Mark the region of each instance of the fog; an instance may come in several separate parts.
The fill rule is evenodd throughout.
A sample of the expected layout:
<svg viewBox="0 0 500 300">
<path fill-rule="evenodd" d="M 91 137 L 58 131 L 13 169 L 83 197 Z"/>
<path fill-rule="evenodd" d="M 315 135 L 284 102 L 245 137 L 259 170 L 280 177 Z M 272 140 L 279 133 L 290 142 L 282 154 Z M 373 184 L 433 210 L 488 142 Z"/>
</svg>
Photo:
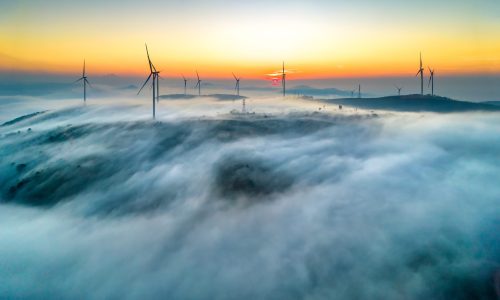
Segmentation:
<svg viewBox="0 0 500 300">
<path fill-rule="evenodd" d="M 494 299 L 500 295 L 500 190 L 499 179 L 500 123 L 499 113 L 450 114 L 371 112 L 291 99 L 252 96 L 247 100 L 248 116 L 233 112 L 241 109 L 241 101 L 217 101 L 209 98 L 161 101 L 155 122 L 151 120 L 150 100 L 113 97 L 83 105 L 73 100 L 43 101 L 39 98 L 11 97 L 2 103 L 2 122 L 39 111 L 45 111 L 0 126 L 0 298 L 51 299 L 342 299 Z M 4 112 L 8 106 L 16 111 Z"/>
<path fill-rule="evenodd" d="M 420 94 L 420 80 L 412 72 L 406 75 L 387 77 L 333 78 L 302 78 L 300 73 L 296 75 L 292 74 L 287 78 L 287 88 L 291 94 L 303 94 L 320 97 L 350 97 L 353 90 L 356 96 L 359 83 L 363 97 L 379 97 L 391 95 L 397 95 L 397 86 L 402 88 L 402 94 Z M 48 100 L 54 99 L 77 98 L 82 98 L 82 88 L 80 83 L 71 84 L 81 76 L 79 68 L 73 75 L 67 74 L 53 74 L 4 72 L 0 71 L 0 96 L 42 96 Z M 500 101 L 500 76 L 496 75 L 472 76 L 474 75 L 453 76 L 437 74 L 435 80 L 435 94 L 453 99 L 473 102 Z M 89 68 L 89 80 L 93 87 L 87 90 L 89 96 L 102 98 L 111 95 L 122 94 L 126 97 L 131 97 L 135 95 L 146 78 L 146 72 L 143 77 L 119 76 L 113 74 L 101 75 L 93 74 Z M 251 79 L 243 77 L 241 84 L 241 90 L 244 95 L 262 96 L 279 95 L 281 91 L 281 85 L 275 85 L 264 77 L 259 79 Z M 229 71 L 226 78 L 206 78 L 201 71 L 202 85 L 202 94 L 234 93 L 235 83 Z M 165 77 L 160 82 L 160 94 L 179 94 L 184 93 L 184 82 L 181 75 L 174 77 Z M 196 83 L 196 74 L 183 74 L 188 78 L 187 93 L 197 94 L 197 89 L 193 89 Z M 424 89 L 424 94 L 431 93 L 431 88 L 427 85 L 428 79 L 426 74 Z M 307 73 L 301 75 L 307 77 Z"/>
</svg>

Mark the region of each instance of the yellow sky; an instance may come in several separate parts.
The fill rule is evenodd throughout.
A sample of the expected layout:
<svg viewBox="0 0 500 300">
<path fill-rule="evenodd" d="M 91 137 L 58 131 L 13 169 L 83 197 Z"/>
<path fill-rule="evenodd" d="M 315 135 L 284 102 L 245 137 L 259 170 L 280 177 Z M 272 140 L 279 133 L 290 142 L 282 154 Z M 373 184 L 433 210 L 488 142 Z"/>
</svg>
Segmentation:
<svg viewBox="0 0 500 300">
<path fill-rule="evenodd" d="M 39 71 L 61 73 L 74 73 L 80 71 L 83 58 L 87 61 L 89 73 L 106 74 L 143 75 L 148 69 L 143 42 L 148 42 L 153 62 L 167 76 L 176 76 L 181 73 L 189 74 L 197 70 L 209 77 L 229 77 L 233 71 L 247 78 L 259 78 L 279 68 L 284 59 L 288 68 L 295 71 L 294 76 L 302 78 L 324 77 L 388 76 L 416 73 L 419 51 L 423 52 L 424 64 L 437 69 L 442 74 L 500 74 L 500 21 L 496 15 L 491 16 L 483 11 L 468 11 L 465 5 L 450 11 L 445 9 L 428 17 L 410 15 L 403 5 L 387 14 L 376 7 L 363 8 L 358 12 L 354 6 L 324 1 L 296 2 L 282 11 L 281 6 L 267 6 L 260 1 L 242 6 L 229 7 L 217 0 L 210 6 L 197 0 L 182 4 L 158 5 L 158 10 L 150 11 L 132 1 L 116 2 L 118 8 L 112 5 L 114 1 L 89 1 L 88 8 L 59 0 L 44 6 L 41 1 L 30 0 L 21 4 L 12 2 L 4 8 L 0 29 L 0 69 L 12 71 Z M 493 8 L 500 6 L 488 0 L 481 0 Z M 388 7 L 393 2 L 386 0 L 379 2 Z M 359 7 L 366 2 L 359 0 Z"/>
</svg>

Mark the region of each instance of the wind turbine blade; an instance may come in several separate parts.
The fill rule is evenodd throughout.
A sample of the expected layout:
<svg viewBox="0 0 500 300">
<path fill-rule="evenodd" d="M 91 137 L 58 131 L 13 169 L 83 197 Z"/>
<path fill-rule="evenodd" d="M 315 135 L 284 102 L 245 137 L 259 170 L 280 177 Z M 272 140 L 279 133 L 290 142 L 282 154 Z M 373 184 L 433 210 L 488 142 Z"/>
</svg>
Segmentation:
<svg viewBox="0 0 500 300">
<path fill-rule="evenodd" d="M 145 42 L 145 46 L 147 54 L 148 61 L 150 69 L 150 71 L 151 73 L 155 71 L 157 70 L 154 67 L 154 66 L 151 61 L 149 54 L 148 48 L 146 43 Z"/>
<path fill-rule="evenodd" d="M 428 88 L 430 86 L 432 79 L 433 76 L 432 75 L 429 77 Z"/>
<path fill-rule="evenodd" d="M 142 86 L 137 94 L 138 96 L 142 90 L 149 80 L 151 78 L 152 74 L 150 74 L 144 83 L 143 86 Z"/>
<path fill-rule="evenodd" d="M 238 78 L 234 75 L 236 74 L 232 73 L 233 76 L 236 81 L 238 81 Z"/>
<path fill-rule="evenodd" d="M 93 87 L 87 79 L 86 78 L 84 79 L 87 84 L 91 87 L 93 88 Z"/>
<path fill-rule="evenodd" d="M 423 71 L 421 70 L 419 70 L 416 75 L 417 76 Z"/>
<path fill-rule="evenodd" d="M 152 62 L 150 60 L 150 68 L 152 68 L 152 72 L 158 72 L 156 68 Z"/>
<path fill-rule="evenodd" d="M 85 77 L 85 60 L 84 58 L 83 67 L 82 77 Z"/>
<path fill-rule="evenodd" d="M 83 77 L 81 78 L 80 78 L 76 80 L 73 82 L 71 83 L 73 84 L 78 82 L 84 79 Z"/>
<path fill-rule="evenodd" d="M 199 82 L 200 78 L 197 70 L 196 72 L 198 80 Z"/>
<path fill-rule="evenodd" d="M 145 46 L 147 54 L 148 61 L 151 62 L 148 49 L 147 45 L 145 42 Z"/>
</svg>

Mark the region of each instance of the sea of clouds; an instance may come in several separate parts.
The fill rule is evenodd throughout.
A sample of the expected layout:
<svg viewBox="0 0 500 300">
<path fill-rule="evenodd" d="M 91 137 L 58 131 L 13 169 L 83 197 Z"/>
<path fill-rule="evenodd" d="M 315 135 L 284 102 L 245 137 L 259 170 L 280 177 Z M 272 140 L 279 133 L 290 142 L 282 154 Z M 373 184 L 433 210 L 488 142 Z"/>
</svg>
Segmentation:
<svg viewBox="0 0 500 300">
<path fill-rule="evenodd" d="M 241 108 L 241 102 L 200 100 L 163 101 L 159 106 L 157 122 L 151 120 L 149 106 L 131 101 L 125 104 L 119 101 L 83 106 L 60 101 L 48 111 L 16 120 L 0 127 L 0 298 L 51 299 L 490 299 L 500 296 L 500 163 L 500 118 L 498 113 L 420 114 L 343 110 L 317 103 L 270 98 L 247 100 L 251 115 L 229 114 L 229 110 Z M 26 112 L 42 104 L 13 99 L 8 104 Z"/>
</svg>

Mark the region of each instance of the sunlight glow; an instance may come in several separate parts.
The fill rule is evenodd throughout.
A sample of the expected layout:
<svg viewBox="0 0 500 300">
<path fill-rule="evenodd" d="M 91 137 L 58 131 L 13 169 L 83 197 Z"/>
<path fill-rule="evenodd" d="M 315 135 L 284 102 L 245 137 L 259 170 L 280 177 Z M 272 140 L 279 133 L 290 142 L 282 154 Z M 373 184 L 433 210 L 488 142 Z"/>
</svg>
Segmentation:
<svg viewBox="0 0 500 300">
<path fill-rule="evenodd" d="M 57 0 L 45 6 L 35 1 L 17 2 L 6 8 L 12 11 L 0 23 L 0 39 L 2 46 L 0 53 L 0 70 L 66 73 L 72 73 L 79 69 L 82 59 L 86 58 L 93 73 L 143 75 L 146 65 L 143 43 L 148 41 L 155 64 L 164 71 L 165 76 L 176 76 L 181 73 L 191 73 L 197 69 L 208 77 L 230 77 L 233 70 L 248 78 L 262 78 L 278 69 L 284 60 L 290 70 L 294 70 L 294 77 L 307 78 L 408 75 L 415 72 L 418 52 L 423 52 L 426 65 L 431 65 L 443 74 L 499 74 L 500 68 L 500 22 L 482 10 L 471 10 L 469 6 L 456 4 L 457 13 L 445 15 L 429 12 L 423 24 L 401 3 L 393 9 L 382 10 L 387 1 L 377 6 L 366 4 L 366 8 L 359 10 L 359 6 L 323 1 L 303 2 L 284 5 L 282 1 L 278 0 L 271 4 L 260 2 L 229 5 L 216 1 L 212 5 L 196 0 L 189 0 L 185 4 L 156 2 L 158 9 L 153 11 L 128 1 L 120 4 L 117 11 L 111 0 L 93 3 L 95 7 L 72 4 Z M 500 6 L 488 0 L 480 0 L 493 8 Z M 421 7 L 408 4 L 413 10 Z"/>
</svg>

